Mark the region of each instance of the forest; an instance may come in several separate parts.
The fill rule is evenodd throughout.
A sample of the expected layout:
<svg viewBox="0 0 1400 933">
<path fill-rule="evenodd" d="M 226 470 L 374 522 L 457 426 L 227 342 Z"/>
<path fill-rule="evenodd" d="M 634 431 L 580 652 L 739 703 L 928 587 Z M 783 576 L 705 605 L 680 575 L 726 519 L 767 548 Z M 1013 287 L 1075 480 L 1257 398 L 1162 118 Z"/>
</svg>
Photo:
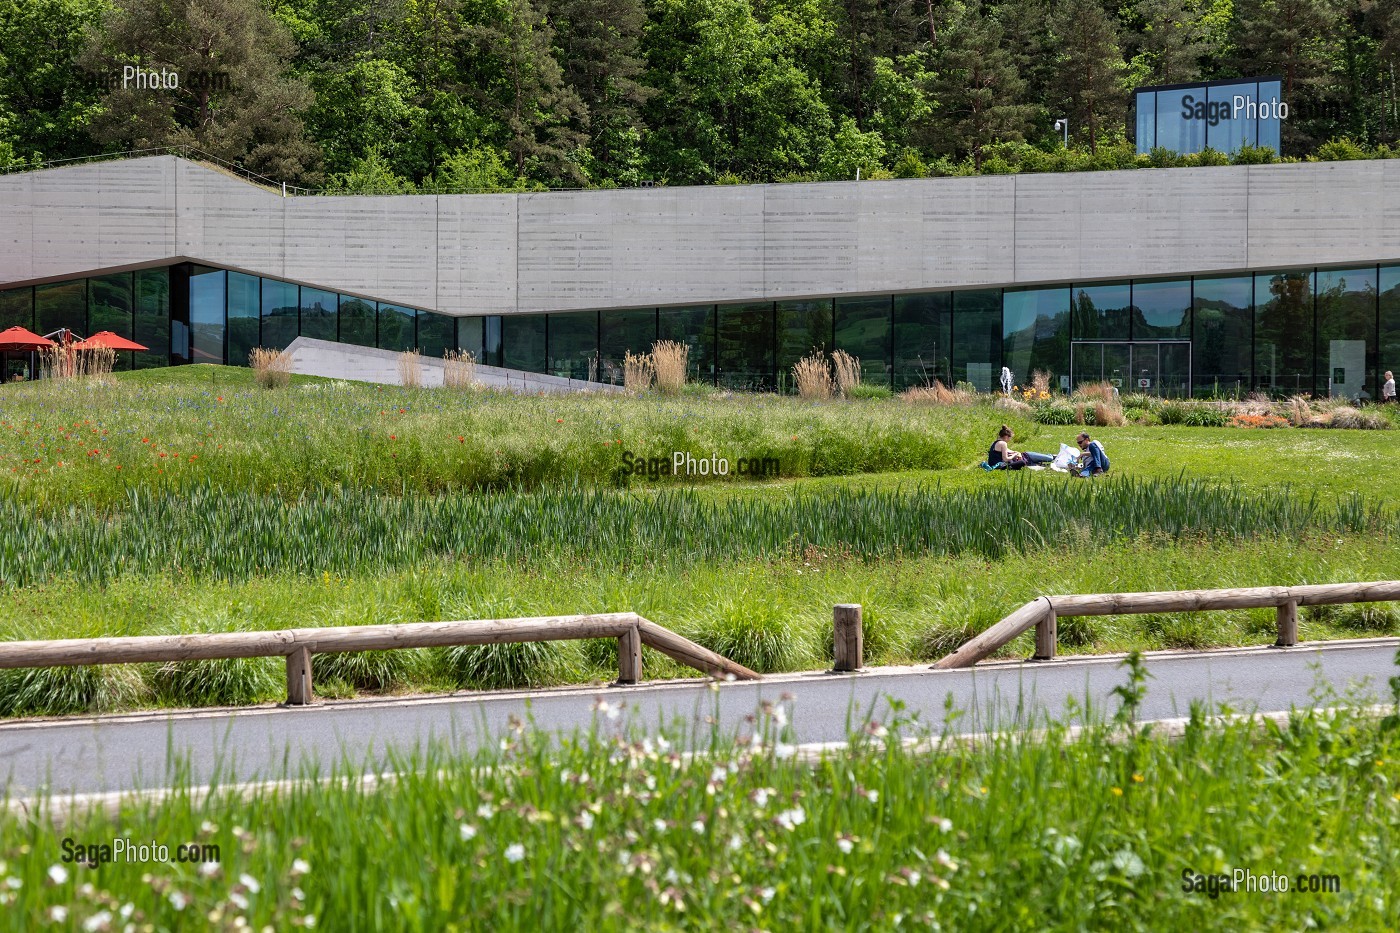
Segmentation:
<svg viewBox="0 0 1400 933">
<path fill-rule="evenodd" d="M 1240 76 L 1279 75 L 1290 110 L 1279 157 L 1391 154 L 1400 131 L 1396 70 L 1400 62 L 1400 0 L 594 0 L 0 0 L 0 170 L 111 152 L 186 146 L 272 179 L 315 189 L 406 192 L 634 186 L 901 177 L 1015 170 L 1057 152 L 1063 167 L 1111 167 L 1133 157 L 1129 111 L 1133 87 Z M 180 75 L 177 88 L 122 80 L 136 70 Z"/>
</svg>

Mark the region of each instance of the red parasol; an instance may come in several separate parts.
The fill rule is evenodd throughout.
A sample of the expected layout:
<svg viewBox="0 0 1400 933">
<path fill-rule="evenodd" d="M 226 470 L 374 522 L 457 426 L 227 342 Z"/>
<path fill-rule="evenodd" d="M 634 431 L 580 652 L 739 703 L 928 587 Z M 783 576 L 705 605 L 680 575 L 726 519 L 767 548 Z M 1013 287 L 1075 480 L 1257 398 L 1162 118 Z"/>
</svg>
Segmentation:
<svg viewBox="0 0 1400 933">
<path fill-rule="evenodd" d="M 85 340 L 72 345 L 72 349 L 79 350 L 102 349 L 110 349 L 120 351 L 143 351 L 149 348 L 139 344 L 108 331 L 103 331 L 92 335 Z"/>
<path fill-rule="evenodd" d="M 32 351 L 55 346 L 55 343 L 20 326 L 15 326 L 0 332 L 0 351 Z"/>
</svg>

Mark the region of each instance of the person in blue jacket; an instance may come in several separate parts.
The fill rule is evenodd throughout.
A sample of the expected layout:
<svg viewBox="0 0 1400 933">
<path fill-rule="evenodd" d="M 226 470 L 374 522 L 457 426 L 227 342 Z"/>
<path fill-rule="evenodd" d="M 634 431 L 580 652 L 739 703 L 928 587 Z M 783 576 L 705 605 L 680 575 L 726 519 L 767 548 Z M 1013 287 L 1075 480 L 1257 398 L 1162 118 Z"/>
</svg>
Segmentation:
<svg viewBox="0 0 1400 933">
<path fill-rule="evenodd" d="M 1078 461 L 1077 475 L 1085 478 L 1106 473 L 1110 468 L 1110 463 L 1101 443 L 1092 439 L 1087 432 L 1080 432 L 1076 438 L 1078 446 L 1083 452 Z"/>
</svg>

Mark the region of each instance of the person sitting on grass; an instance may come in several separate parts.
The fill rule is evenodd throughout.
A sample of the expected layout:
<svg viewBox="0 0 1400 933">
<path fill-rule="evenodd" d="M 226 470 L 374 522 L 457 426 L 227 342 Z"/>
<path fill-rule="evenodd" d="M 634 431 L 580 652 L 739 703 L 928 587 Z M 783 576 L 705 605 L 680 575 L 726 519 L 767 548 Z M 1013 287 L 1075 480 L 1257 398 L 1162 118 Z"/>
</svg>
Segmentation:
<svg viewBox="0 0 1400 933">
<path fill-rule="evenodd" d="M 1047 464 L 1054 459 L 1049 455 L 1032 452 L 1019 452 L 1010 448 L 1009 444 L 1013 440 L 1014 432 L 1004 423 L 1000 429 L 997 439 L 990 448 L 987 463 L 990 469 L 1004 468 L 1013 470 L 1036 464 Z"/>
<path fill-rule="evenodd" d="M 1080 432 L 1076 438 L 1078 446 L 1083 452 L 1078 461 L 1077 468 L 1077 475 L 1084 478 L 1100 475 L 1107 472 L 1110 468 L 1109 460 L 1101 443 L 1092 439 L 1087 432 Z"/>
</svg>

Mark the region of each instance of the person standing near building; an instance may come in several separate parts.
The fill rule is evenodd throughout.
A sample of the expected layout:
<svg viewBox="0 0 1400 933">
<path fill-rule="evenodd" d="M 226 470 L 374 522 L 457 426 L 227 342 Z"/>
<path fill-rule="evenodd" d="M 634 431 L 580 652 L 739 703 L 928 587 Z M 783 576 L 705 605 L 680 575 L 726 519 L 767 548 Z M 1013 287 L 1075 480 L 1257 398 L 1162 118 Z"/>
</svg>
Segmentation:
<svg viewBox="0 0 1400 933">
<path fill-rule="evenodd" d="M 1396 397 L 1396 385 L 1392 371 L 1386 371 L 1384 374 L 1384 379 L 1381 391 L 1381 401 L 1383 404 L 1395 402 Z"/>
</svg>

